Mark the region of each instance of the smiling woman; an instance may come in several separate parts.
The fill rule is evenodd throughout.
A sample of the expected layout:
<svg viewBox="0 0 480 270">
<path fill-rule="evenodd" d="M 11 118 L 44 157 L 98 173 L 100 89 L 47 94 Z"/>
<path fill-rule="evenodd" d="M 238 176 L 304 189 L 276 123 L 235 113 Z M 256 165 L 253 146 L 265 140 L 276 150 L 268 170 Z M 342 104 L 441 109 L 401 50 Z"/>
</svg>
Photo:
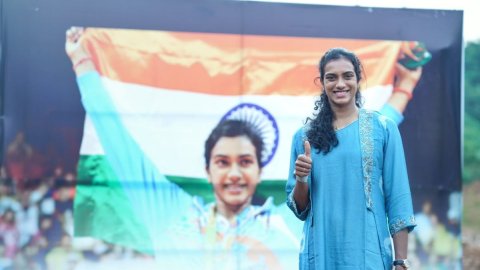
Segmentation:
<svg viewBox="0 0 480 270">
<path fill-rule="evenodd" d="M 390 269 L 394 266 L 399 270 L 408 268 L 407 253 L 408 234 L 415 225 L 412 204 L 403 148 L 398 128 L 394 122 L 376 112 L 360 109 L 361 105 L 359 83 L 362 77 L 362 66 L 356 55 L 342 48 L 333 48 L 326 52 L 320 61 L 319 67 L 320 79 L 323 89 L 319 99 L 315 104 L 316 114 L 293 136 L 290 172 L 287 185 L 288 205 L 299 219 L 305 220 L 303 241 L 300 256 L 300 269 Z M 390 235 L 393 239 L 396 260 L 392 263 L 392 251 Z M 388 219 L 389 229 L 386 225 Z"/>
</svg>

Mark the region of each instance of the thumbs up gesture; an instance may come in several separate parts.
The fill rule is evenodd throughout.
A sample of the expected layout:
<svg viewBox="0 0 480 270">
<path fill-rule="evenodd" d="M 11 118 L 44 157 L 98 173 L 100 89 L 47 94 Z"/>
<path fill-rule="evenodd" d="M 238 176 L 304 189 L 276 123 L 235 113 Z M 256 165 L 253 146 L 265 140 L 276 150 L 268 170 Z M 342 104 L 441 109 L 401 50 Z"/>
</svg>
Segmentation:
<svg viewBox="0 0 480 270">
<path fill-rule="evenodd" d="M 311 171 L 312 162 L 311 155 L 311 149 L 310 144 L 307 139 L 304 142 L 304 147 L 305 153 L 303 154 L 298 155 L 298 156 L 295 163 L 295 169 L 294 173 L 296 176 L 297 181 L 306 183 L 307 182 L 307 178 Z"/>
</svg>

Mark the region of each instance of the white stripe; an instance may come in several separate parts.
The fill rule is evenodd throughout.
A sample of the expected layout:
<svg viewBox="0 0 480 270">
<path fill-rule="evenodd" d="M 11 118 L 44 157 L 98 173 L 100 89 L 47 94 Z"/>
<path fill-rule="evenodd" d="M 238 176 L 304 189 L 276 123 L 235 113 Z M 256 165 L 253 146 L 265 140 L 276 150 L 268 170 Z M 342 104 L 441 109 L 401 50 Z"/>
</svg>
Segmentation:
<svg viewBox="0 0 480 270">
<path fill-rule="evenodd" d="M 83 155 L 103 155 L 104 151 L 100 142 L 97 134 L 93 124 L 88 114 L 85 117 L 84 127 L 82 140 L 80 148 L 80 154 Z"/>
<path fill-rule="evenodd" d="M 388 100 L 392 93 L 392 87 L 393 86 L 390 85 L 386 86 L 377 86 L 369 88 L 364 91 L 362 91 L 362 95 L 365 101 L 364 106 L 365 108 L 375 110 L 380 110 L 382 107 Z"/>
<path fill-rule="evenodd" d="M 124 83 L 103 78 L 103 82 L 106 88 L 120 112 L 125 125 L 139 145 L 163 174 L 190 177 L 205 177 L 205 164 L 203 156 L 205 140 L 224 114 L 232 108 L 242 102 L 254 103 L 264 108 L 274 116 L 280 130 L 279 146 L 273 159 L 263 170 L 262 179 L 286 179 L 288 173 L 291 142 L 292 136 L 302 125 L 306 117 L 312 115 L 315 97 L 309 96 L 223 96 L 195 93 L 184 91 L 160 89 L 133 84 Z M 103 153 L 93 126 L 87 117 L 85 122 L 84 135 L 81 148 L 81 154 L 90 155 Z M 364 91 L 370 97 L 370 93 L 381 94 L 382 88 Z"/>
</svg>

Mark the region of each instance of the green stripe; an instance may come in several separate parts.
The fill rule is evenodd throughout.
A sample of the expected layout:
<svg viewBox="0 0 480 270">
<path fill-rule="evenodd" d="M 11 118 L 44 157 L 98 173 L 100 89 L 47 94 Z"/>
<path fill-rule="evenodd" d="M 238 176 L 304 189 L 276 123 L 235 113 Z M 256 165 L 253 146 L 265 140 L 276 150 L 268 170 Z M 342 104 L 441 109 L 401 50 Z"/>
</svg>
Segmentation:
<svg viewBox="0 0 480 270">
<path fill-rule="evenodd" d="M 104 156 L 81 156 L 78 165 L 78 182 L 74 204 L 74 228 L 75 236 L 89 236 L 103 240 L 107 242 L 116 244 L 128 247 L 144 253 L 151 253 L 153 249 L 145 225 L 138 220 L 127 197 L 110 166 L 107 162 Z"/>
</svg>

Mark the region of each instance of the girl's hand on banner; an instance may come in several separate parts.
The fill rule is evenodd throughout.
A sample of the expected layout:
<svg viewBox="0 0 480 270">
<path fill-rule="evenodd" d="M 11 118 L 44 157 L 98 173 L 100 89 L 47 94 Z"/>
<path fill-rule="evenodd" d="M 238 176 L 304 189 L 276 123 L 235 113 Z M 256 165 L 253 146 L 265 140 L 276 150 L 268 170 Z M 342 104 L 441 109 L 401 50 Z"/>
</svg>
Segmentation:
<svg viewBox="0 0 480 270">
<path fill-rule="evenodd" d="M 81 47 L 81 39 L 84 32 L 84 28 L 82 27 L 76 27 L 74 26 L 69 28 L 66 32 L 66 39 L 65 48 L 67 55 L 71 58 L 80 53 L 87 54 L 85 50 Z"/>
<path fill-rule="evenodd" d="M 420 60 L 415 54 L 413 50 L 418 46 L 418 42 L 414 41 L 405 41 L 401 43 L 401 45 L 399 59 L 406 58 L 404 57 L 409 57 L 415 61 L 419 61 Z"/>
<path fill-rule="evenodd" d="M 398 63 L 396 63 L 395 68 L 395 77 L 394 88 L 399 88 L 408 91 L 412 93 L 422 75 L 422 67 L 416 68 L 415 70 L 411 70 Z"/>
<path fill-rule="evenodd" d="M 69 57 L 72 63 L 74 71 L 76 72 L 77 76 L 83 73 L 90 71 L 95 70 L 95 67 L 93 63 L 90 55 L 87 50 L 83 46 L 83 37 L 85 30 L 83 27 L 76 27 L 74 26 L 69 28 L 66 32 L 66 36 L 65 49 L 66 53 Z"/>
</svg>

